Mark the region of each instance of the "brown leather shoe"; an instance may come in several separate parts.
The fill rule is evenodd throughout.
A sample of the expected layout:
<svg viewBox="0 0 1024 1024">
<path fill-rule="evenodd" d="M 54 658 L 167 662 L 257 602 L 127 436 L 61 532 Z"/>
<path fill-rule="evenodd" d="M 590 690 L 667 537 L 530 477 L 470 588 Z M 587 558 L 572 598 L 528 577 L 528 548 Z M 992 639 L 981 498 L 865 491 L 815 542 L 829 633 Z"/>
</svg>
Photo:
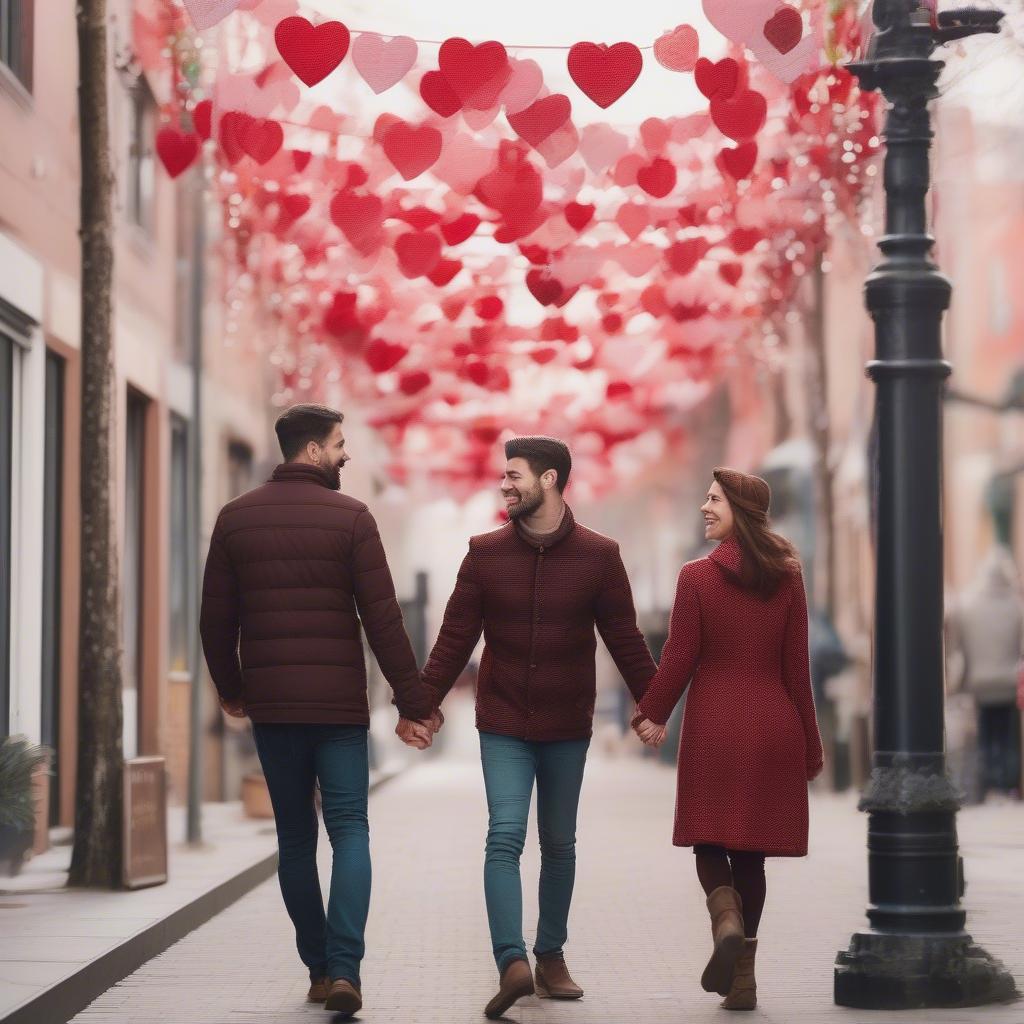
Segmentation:
<svg viewBox="0 0 1024 1024">
<path fill-rule="evenodd" d="M 528 961 L 521 959 L 516 959 L 509 964 L 501 974 L 499 990 L 486 1006 L 484 1012 L 486 1017 L 490 1019 L 500 1018 L 517 1000 L 534 993 L 534 984 Z"/>
<path fill-rule="evenodd" d="M 757 938 L 745 940 L 744 949 L 736 964 L 732 985 L 728 994 L 721 1006 L 730 1010 L 753 1010 L 757 1006 L 755 972 L 754 968 L 757 945 Z"/>
<path fill-rule="evenodd" d="M 714 948 L 712 955 L 702 975 L 701 986 L 706 991 L 728 996 L 732 983 L 736 962 L 744 948 L 744 929 L 740 894 L 732 887 L 722 886 L 715 889 L 707 898 L 707 906 L 711 917 Z"/>
<path fill-rule="evenodd" d="M 325 1002 L 328 996 L 330 988 L 330 980 L 327 976 L 311 980 L 310 986 L 307 998 L 311 1002 L 321 1003 Z"/>
<path fill-rule="evenodd" d="M 573 980 L 569 973 L 562 954 L 554 954 L 537 958 L 535 972 L 535 989 L 538 997 L 566 1000 L 580 999 L 583 995 L 583 990 Z"/>
<path fill-rule="evenodd" d="M 362 1005 L 361 993 L 352 983 L 344 979 L 336 979 L 331 985 L 325 1003 L 325 1009 L 338 1013 L 343 1014 L 345 1018 L 350 1017 L 361 1009 Z"/>
</svg>

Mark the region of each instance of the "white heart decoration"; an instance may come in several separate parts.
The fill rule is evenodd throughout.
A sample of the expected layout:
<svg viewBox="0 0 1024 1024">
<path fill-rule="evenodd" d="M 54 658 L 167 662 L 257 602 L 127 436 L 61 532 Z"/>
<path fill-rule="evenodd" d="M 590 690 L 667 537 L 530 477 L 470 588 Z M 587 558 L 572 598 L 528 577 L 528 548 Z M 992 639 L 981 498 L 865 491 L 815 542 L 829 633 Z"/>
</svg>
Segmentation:
<svg viewBox="0 0 1024 1024">
<path fill-rule="evenodd" d="M 357 35 L 352 45 L 352 58 L 358 72 L 376 94 L 380 94 L 398 83 L 414 65 L 418 52 L 416 41 L 407 36 L 396 36 L 387 41 L 377 33 L 362 33 Z"/>
<path fill-rule="evenodd" d="M 238 8 L 240 0 L 184 0 L 184 4 L 196 28 L 202 31 L 214 26 Z"/>
</svg>

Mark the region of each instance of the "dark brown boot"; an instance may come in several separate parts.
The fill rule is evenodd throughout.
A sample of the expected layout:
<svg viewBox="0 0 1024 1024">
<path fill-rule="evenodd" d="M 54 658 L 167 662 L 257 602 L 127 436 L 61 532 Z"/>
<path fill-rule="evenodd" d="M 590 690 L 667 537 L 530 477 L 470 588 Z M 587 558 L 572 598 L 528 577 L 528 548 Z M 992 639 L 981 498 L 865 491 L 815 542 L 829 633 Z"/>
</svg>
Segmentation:
<svg viewBox="0 0 1024 1024">
<path fill-rule="evenodd" d="M 516 959 L 507 965 L 501 975 L 499 990 L 485 1008 L 485 1016 L 491 1019 L 499 1018 L 519 999 L 534 993 L 534 984 L 528 961 L 521 959 Z"/>
<path fill-rule="evenodd" d="M 756 993 L 756 982 L 754 969 L 757 946 L 757 938 L 745 940 L 744 950 L 737 960 L 731 988 L 727 996 L 721 1005 L 728 1010 L 752 1010 L 757 1006 Z"/>
<path fill-rule="evenodd" d="M 308 1001 L 313 1002 L 321 1003 L 325 1002 L 329 993 L 331 983 L 329 978 L 325 977 L 315 979 L 311 979 L 309 991 L 307 997 Z"/>
<path fill-rule="evenodd" d="M 559 953 L 545 956 L 538 956 L 535 969 L 535 986 L 537 997 L 566 1000 L 579 999 L 584 995 L 583 990 L 573 980 L 568 971 L 563 955 Z"/>
<path fill-rule="evenodd" d="M 352 983 L 344 979 L 337 979 L 332 983 L 325 1002 L 325 1009 L 337 1013 L 343 1014 L 346 1019 L 360 1010 L 362 1006 L 361 992 Z"/>
<path fill-rule="evenodd" d="M 731 988 L 736 962 L 744 948 L 744 929 L 740 894 L 733 887 L 722 886 L 712 891 L 706 902 L 711 917 L 714 948 L 712 955 L 702 975 L 701 984 L 705 991 L 728 995 Z"/>
</svg>

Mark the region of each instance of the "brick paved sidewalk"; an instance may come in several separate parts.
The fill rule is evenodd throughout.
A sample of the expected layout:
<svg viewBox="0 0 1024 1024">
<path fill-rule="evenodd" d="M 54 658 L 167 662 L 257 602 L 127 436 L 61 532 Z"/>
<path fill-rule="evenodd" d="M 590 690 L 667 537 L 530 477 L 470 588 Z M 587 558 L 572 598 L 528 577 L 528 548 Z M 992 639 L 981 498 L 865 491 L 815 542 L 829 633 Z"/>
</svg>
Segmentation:
<svg viewBox="0 0 1024 1024">
<path fill-rule="evenodd" d="M 508 1016 L 525 1024 L 728 1021 L 736 1018 L 699 988 L 699 974 L 708 951 L 708 924 L 689 851 L 675 850 L 669 842 L 674 780 L 671 770 L 631 758 L 603 759 L 593 754 L 587 771 L 579 834 L 579 867 L 567 958 L 587 997 L 576 1005 L 524 999 Z M 460 740 L 452 755 L 425 763 L 383 789 L 370 801 L 374 878 L 361 1020 L 410 1024 L 478 1022 L 495 983 L 483 907 L 482 868 L 486 813 L 480 772 Z M 831 999 L 834 953 L 862 923 L 866 884 L 863 819 L 851 798 L 823 796 L 813 799 L 811 858 L 769 861 L 769 891 L 759 950 L 759 1010 L 743 1019 L 781 1024 L 932 1022 L 1024 1023 L 1024 1004 L 968 1010 L 865 1013 L 835 1008 Z M 271 880 L 122 982 L 74 1019 L 81 1024 L 271 1021 L 287 1024 L 333 1019 L 322 1008 L 304 1003 L 306 983 L 275 881 Z M 968 882 L 967 901 L 973 935 L 1024 980 L 1024 945 L 1019 940 L 1019 922 L 1024 921 L 1024 889 L 1019 878 L 1024 835 L 1024 807 L 1009 804 L 965 810 L 960 819 Z M 536 913 L 537 841 L 533 832 L 523 863 L 528 946 Z M 322 881 L 327 879 L 328 846 L 323 838 Z"/>
</svg>

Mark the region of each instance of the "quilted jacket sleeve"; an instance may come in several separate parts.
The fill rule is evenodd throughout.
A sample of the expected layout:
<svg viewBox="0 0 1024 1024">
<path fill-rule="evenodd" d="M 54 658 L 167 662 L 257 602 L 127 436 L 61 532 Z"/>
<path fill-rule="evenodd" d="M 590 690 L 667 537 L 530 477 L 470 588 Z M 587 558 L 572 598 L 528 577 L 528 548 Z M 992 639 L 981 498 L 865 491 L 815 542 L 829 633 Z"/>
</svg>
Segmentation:
<svg viewBox="0 0 1024 1024">
<path fill-rule="evenodd" d="M 676 594 L 670 618 L 669 630 L 657 671 L 638 707 L 638 714 L 657 724 L 665 725 L 690 682 L 700 651 L 701 624 L 699 599 L 687 566 L 684 565 L 678 577 Z"/>
<path fill-rule="evenodd" d="M 808 634 L 808 613 L 802 576 L 797 573 L 792 584 L 792 593 L 784 635 L 782 665 L 784 682 L 801 718 L 805 737 L 807 779 L 815 777 L 823 766 L 823 752 L 816 716 L 810 676 Z"/>
<path fill-rule="evenodd" d="M 643 635 L 638 627 L 631 587 L 617 544 L 611 556 L 608 575 L 596 601 L 595 614 L 597 628 L 618 669 L 636 701 L 642 698 L 657 668 Z"/>
<path fill-rule="evenodd" d="M 410 641 L 404 627 L 402 612 L 397 600 L 393 582 L 375 520 L 369 510 L 361 510 L 356 518 L 352 544 L 352 567 L 353 595 L 366 636 L 383 674 L 394 691 L 396 704 L 402 717 L 418 720 L 428 718 L 434 706 L 421 681 Z"/>
<path fill-rule="evenodd" d="M 235 701 L 243 697 L 243 686 L 238 652 L 240 626 L 238 581 L 226 547 L 222 519 L 218 518 L 214 528 L 204 572 L 200 616 L 200 630 L 203 649 L 212 680 L 222 700 Z"/>
<path fill-rule="evenodd" d="M 439 634 L 424 669 L 423 678 L 438 705 L 442 701 L 467 663 L 481 635 L 483 624 L 481 590 L 474 571 L 473 553 L 471 547 L 460 566 L 455 587 L 447 605 Z"/>
</svg>

